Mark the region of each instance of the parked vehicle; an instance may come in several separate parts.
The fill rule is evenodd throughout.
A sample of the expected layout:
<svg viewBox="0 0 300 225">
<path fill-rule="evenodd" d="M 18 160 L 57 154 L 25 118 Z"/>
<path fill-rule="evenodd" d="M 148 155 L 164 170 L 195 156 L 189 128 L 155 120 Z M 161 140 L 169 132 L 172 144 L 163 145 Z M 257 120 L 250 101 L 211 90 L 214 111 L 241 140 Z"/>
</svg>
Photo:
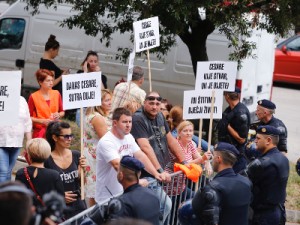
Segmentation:
<svg viewBox="0 0 300 225">
<path fill-rule="evenodd" d="M 300 34 L 298 34 L 287 39 L 277 45 L 275 52 L 275 63 L 273 81 L 278 82 L 291 83 L 295 84 L 300 84 Z"/>
<path fill-rule="evenodd" d="M 66 27 L 59 26 L 59 22 L 77 12 L 71 11 L 71 5 L 62 4 L 58 5 L 57 10 L 51 7 L 47 9 L 44 5 L 40 5 L 39 9 L 40 13 L 32 16 L 29 11 L 24 10 L 26 4 L 22 1 L 17 1 L 7 10 L 0 16 L 0 70 L 12 70 L 21 69 L 23 73 L 23 95 L 28 95 L 28 90 L 39 87 L 34 76 L 34 75 L 39 66 L 39 61 L 43 54 L 45 44 L 50 34 L 54 34 L 60 43 L 60 49 L 59 54 L 54 61 L 62 69 L 70 68 L 73 73 L 80 69 L 80 65 L 86 55 L 86 51 L 93 50 L 98 52 L 100 64 L 102 71 L 108 78 L 108 87 L 112 89 L 115 83 L 123 77 L 126 78 L 128 66 L 115 60 L 119 46 L 132 48 L 133 44 L 129 40 L 129 33 L 121 35 L 119 33 L 112 35 L 111 47 L 106 47 L 104 43 L 100 43 L 100 33 L 97 37 L 92 37 L 85 34 L 84 30 L 78 28 L 74 28 L 70 30 Z M 243 60 L 242 67 L 238 72 L 237 77 L 237 83 L 241 90 L 241 101 L 246 104 L 252 114 L 252 119 L 255 119 L 256 102 L 262 98 L 270 99 L 271 94 L 273 70 L 274 66 L 274 35 L 269 34 L 265 31 L 259 30 L 254 30 L 250 40 L 256 43 L 257 47 L 253 52 L 257 57 Z M 178 37 L 177 44 L 171 49 L 163 62 L 151 54 L 152 89 L 156 90 L 173 104 L 183 104 L 183 92 L 186 90 L 193 90 L 195 87 L 195 79 L 192 68 L 190 54 L 185 44 Z M 212 34 L 208 36 L 207 43 L 208 55 L 210 60 L 227 61 L 231 50 L 228 47 L 228 40 L 216 30 Z M 147 77 L 148 67 L 146 58 L 135 58 L 135 64 L 145 68 L 145 83 L 143 87 L 147 92 L 149 88 Z"/>
</svg>

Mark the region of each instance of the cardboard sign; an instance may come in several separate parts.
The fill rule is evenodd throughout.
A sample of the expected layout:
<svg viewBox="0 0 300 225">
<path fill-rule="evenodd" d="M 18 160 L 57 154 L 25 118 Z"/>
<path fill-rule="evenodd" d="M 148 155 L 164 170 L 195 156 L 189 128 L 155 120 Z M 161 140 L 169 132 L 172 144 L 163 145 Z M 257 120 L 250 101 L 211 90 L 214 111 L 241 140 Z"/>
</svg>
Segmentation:
<svg viewBox="0 0 300 225">
<path fill-rule="evenodd" d="M 132 79 L 133 69 L 134 65 L 135 53 L 134 51 L 130 53 L 129 58 L 128 72 L 127 75 L 127 82 L 130 82 Z"/>
<path fill-rule="evenodd" d="M 139 52 L 156 47 L 160 45 L 159 32 L 159 24 L 158 17 L 154 17 L 142 20 L 133 23 L 134 32 L 135 44 L 135 52 Z"/>
<path fill-rule="evenodd" d="M 206 62 L 198 62 L 197 65 L 197 73 L 195 89 L 198 90 L 214 90 L 219 91 L 217 90 L 226 91 L 234 91 L 235 87 L 236 78 L 237 72 L 237 62 L 227 61 L 210 61 Z"/>
<path fill-rule="evenodd" d="M 192 119 L 209 119 L 210 117 L 212 98 L 212 91 L 208 90 L 204 91 L 190 90 L 192 91 L 184 91 L 183 117 L 183 118 L 187 120 Z M 213 118 L 218 119 L 218 118 L 222 118 L 222 110 L 223 96 L 222 92 L 216 92 L 215 95 L 213 114 Z"/>
<path fill-rule="evenodd" d="M 0 125 L 2 126 L 11 125 L 15 125 L 18 123 L 19 111 L 19 105 L 21 89 L 21 71 L 0 71 Z"/>
<path fill-rule="evenodd" d="M 64 110 L 69 109 L 81 108 L 84 107 L 97 106 L 101 105 L 101 72 L 94 72 L 90 73 L 85 73 L 77 74 L 63 75 L 62 78 L 63 102 L 63 106 Z"/>
</svg>

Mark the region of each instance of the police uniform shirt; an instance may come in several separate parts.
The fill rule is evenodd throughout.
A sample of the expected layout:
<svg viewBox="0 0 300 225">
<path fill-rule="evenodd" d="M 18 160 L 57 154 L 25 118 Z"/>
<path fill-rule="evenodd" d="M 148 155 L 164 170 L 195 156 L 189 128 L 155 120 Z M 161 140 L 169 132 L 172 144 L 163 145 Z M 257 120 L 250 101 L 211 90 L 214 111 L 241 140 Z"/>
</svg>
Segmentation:
<svg viewBox="0 0 300 225">
<path fill-rule="evenodd" d="M 160 205 L 158 197 L 155 195 L 153 191 L 147 188 L 143 187 L 138 184 L 134 184 L 125 190 L 123 195 L 119 198 L 122 202 L 124 208 L 120 217 L 125 217 L 141 219 L 149 222 L 155 225 L 159 225 Z"/>
<path fill-rule="evenodd" d="M 216 175 L 209 185 L 211 187 L 217 192 L 220 199 L 220 208 L 219 225 L 248 225 L 248 208 L 251 202 L 252 196 L 251 190 L 253 185 L 249 179 L 238 174 L 234 173 L 233 169 L 229 168 L 223 170 Z M 204 206 L 202 201 L 200 201 L 202 192 L 198 191 L 195 196 L 192 202 L 193 209 L 196 215 L 201 215 L 202 209 L 206 206 Z"/>
<path fill-rule="evenodd" d="M 275 147 L 260 157 L 259 158 L 262 164 L 262 171 L 252 175 L 254 177 L 250 177 L 253 183 L 253 191 L 254 199 L 252 205 L 253 209 L 259 211 L 277 206 L 280 204 L 284 204 L 286 197 L 286 189 L 289 173 L 289 163 L 287 158 Z"/>
</svg>

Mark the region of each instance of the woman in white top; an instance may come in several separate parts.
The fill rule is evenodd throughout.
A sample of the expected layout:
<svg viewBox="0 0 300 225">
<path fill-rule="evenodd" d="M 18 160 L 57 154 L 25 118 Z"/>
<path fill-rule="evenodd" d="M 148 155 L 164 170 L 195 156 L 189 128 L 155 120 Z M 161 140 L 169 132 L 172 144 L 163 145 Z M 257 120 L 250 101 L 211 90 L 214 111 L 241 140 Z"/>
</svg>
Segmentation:
<svg viewBox="0 0 300 225">
<path fill-rule="evenodd" d="M 85 189 L 86 197 L 89 198 L 89 206 L 95 205 L 96 174 L 96 148 L 99 140 L 107 131 L 111 129 L 111 122 L 109 118 L 110 111 L 111 107 L 111 100 L 112 96 L 111 92 L 107 89 L 103 89 L 101 95 L 101 102 L 102 102 L 101 106 L 89 107 L 86 110 L 84 121 L 85 128 L 84 129 L 84 154 L 87 160 L 87 166 L 85 172 L 85 183 L 86 181 Z"/>
<path fill-rule="evenodd" d="M 17 158 L 20 152 L 20 150 L 23 145 L 24 134 L 25 134 L 27 141 L 31 140 L 32 134 L 31 135 L 32 127 L 32 123 L 29 112 L 28 106 L 26 100 L 20 95 L 19 108 L 19 113 L 18 122 L 16 125 L 4 126 L 0 126 L 0 182 L 7 181 L 11 180 L 11 174 Z"/>
</svg>

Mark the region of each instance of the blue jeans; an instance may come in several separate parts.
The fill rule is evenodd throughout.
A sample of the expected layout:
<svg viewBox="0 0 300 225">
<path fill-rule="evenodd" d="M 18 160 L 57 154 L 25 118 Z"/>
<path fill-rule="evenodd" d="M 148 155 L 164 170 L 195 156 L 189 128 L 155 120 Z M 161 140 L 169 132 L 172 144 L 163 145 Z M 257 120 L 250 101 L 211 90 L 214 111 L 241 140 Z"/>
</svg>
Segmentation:
<svg viewBox="0 0 300 225">
<path fill-rule="evenodd" d="M 165 192 L 163 189 L 158 183 L 155 178 L 149 177 L 144 177 L 145 180 L 146 178 L 149 183 L 148 188 L 152 190 L 156 194 L 160 201 L 160 209 L 162 217 L 160 221 L 160 224 L 164 224 L 164 222 L 167 218 L 170 213 L 172 206 L 172 202 L 170 198 Z"/>
<path fill-rule="evenodd" d="M 9 181 L 11 180 L 11 176 L 12 170 L 15 164 L 17 158 L 20 152 L 20 149 L 22 148 L 16 147 L 0 147 L 0 183 L 5 181 Z"/>
</svg>

